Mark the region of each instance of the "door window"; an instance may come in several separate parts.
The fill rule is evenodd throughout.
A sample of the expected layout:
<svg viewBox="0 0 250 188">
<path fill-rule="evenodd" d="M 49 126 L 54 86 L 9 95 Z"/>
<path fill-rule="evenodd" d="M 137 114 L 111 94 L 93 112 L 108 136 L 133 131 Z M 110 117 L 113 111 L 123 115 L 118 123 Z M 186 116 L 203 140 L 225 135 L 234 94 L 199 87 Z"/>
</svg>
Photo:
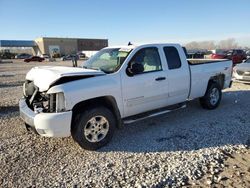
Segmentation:
<svg viewBox="0 0 250 188">
<path fill-rule="evenodd" d="M 162 70 L 162 67 L 160 57 L 158 52 L 158 48 L 154 47 L 147 47 L 149 48 L 144 48 L 138 51 L 133 57 L 129 64 L 129 68 L 130 67 L 134 64 L 141 64 L 143 68 L 141 70 L 139 74 L 144 73 L 158 71 Z"/>
</svg>

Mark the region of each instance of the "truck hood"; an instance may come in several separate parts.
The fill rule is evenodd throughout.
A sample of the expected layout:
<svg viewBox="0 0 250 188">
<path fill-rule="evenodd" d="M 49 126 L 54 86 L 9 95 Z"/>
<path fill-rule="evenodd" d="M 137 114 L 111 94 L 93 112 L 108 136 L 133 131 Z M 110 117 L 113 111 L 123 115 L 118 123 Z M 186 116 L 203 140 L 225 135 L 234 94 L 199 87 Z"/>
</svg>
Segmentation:
<svg viewBox="0 0 250 188">
<path fill-rule="evenodd" d="M 105 73 L 101 71 L 97 70 L 88 69 L 72 67 L 54 66 L 41 66 L 39 67 L 35 67 L 30 70 L 27 74 L 26 76 L 26 80 L 29 80 L 34 82 L 35 86 L 37 86 L 38 87 L 40 92 L 47 91 L 52 85 L 61 84 L 69 81 L 73 81 L 79 79 L 87 78 L 100 75 L 105 75 Z"/>
</svg>

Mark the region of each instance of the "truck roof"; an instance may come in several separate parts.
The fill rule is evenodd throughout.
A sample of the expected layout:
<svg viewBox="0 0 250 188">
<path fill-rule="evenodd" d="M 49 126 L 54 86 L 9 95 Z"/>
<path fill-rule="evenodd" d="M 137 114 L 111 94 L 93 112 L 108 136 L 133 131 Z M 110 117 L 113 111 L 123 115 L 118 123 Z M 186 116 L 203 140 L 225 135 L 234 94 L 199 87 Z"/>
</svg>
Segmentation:
<svg viewBox="0 0 250 188">
<path fill-rule="evenodd" d="M 146 46 L 157 45 L 155 46 L 159 45 L 174 46 L 179 45 L 181 44 L 173 43 L 142 43 L 144 44 L 130 45 L 126 45 L 116 46 L 112 46 L 106 47 L 106 49 L 115 48 L 120 48 L 129 49 L 133 49 L 140 46 Z"/>
</svg>

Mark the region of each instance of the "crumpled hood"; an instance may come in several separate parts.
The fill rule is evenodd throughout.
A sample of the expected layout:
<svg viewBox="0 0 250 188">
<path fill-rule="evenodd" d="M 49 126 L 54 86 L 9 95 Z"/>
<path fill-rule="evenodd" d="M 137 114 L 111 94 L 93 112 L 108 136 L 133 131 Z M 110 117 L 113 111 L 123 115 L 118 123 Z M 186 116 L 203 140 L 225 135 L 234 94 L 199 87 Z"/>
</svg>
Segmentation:
<svg viewBox="0 0 250 188">
<path fill-rule="evenodd" d="M 29 80 L 34 82 L 35 86 L 37 86 L 41 92 L 43 91 L 47 91 L 51 85 L 55 83 L 57 81 L 62 78 L 69 77 L 80 77 L 84 78 L 86 75 L 86 77 L 100 75 L 105 75 L 105 73 L 101 71 L 97 70 L 88 69 L 73 67 L 53 66 L 42 66 L 38 67 L 35 67 L 30 70 L 27 74 L 26 76 L 26 80 Z"/>
</svg>

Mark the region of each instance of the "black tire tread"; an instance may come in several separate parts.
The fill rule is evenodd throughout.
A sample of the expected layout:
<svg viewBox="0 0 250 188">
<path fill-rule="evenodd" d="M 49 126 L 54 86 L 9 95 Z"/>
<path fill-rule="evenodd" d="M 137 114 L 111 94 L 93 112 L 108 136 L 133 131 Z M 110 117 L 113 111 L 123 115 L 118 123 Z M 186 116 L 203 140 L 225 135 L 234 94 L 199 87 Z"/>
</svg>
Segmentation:
<svg viewBox="0 0 250 188">
<path fill-rule="evenodd" d="M 205 109 L 211 110 L 216 109 L 219 105 L 221 100 L 222 94 L 220 85 L 216 82 L 210 82 L 208 85 L 208 87 L 204 96 L 200 98 L 200 102 L 201 106 Z M 220 97 L 216 105 L 212 105 L 210 102 L 210 91 L 214 88 L 216 87 L 219 91 L 220 95 Z"/>
<path fill-rule="evenodd" d="M 101 106 L 97 107 L 93 107 L 85 109 L 87 110 L 82 110 L 78 112 L 72 122 L 73 123 L 71 133 L 72 131 L 72 136 L 75 141 L 84 149 L 91 150 L 96 150 L 102 147 L 108 143 L 111 139 L 113 135 L 115 128 L 115 118 L 113 114 L 108 108 Z M 99 142 L 97 143 L 92 143 L 88 141 L 88 140 L 84 138 L 83 129 L 84 126 L 91 116 L 98 115 L 96 114 L 103 115 L 108 119 L 109 123 L 109 131 L 105 138 Z"/>
</svg>

